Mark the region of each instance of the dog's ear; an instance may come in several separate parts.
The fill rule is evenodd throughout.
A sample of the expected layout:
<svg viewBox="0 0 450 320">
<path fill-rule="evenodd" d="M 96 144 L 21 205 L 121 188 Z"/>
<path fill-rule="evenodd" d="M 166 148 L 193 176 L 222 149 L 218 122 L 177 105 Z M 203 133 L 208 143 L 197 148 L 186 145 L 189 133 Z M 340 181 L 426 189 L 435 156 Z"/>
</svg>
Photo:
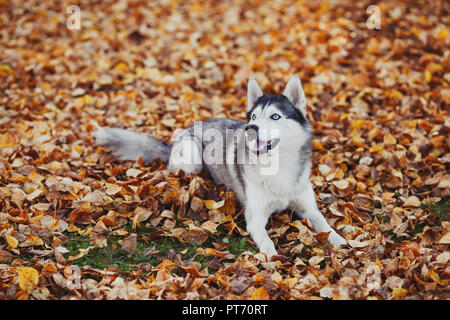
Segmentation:
<svg viewBox="0 0 450 320">
<path fill-rule="evenodd" d="M 302 113 L 305 118 L 306 116 L 306 98 L 299 78 L 296 74 L 289 81 L 283 93 L 294 106 L 296 108 Z"/>
<path fill-rule="evenodd" d="M 248 106 L 247 109 L 249 112 L 253 107 L 257 99 L 263 95 L 263 93 L 261 89 L 256 80 L 252 77 L 248 80 L 247 97 Z"/>
</svg>

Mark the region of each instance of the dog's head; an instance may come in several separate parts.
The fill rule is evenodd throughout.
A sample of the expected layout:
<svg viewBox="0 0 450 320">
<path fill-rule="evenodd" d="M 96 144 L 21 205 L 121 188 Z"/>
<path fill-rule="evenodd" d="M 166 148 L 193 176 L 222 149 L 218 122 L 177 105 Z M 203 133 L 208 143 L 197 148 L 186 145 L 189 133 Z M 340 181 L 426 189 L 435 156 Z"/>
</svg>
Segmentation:
<svg viewBox="0 0 450 320">
<path fill-rule="evenodd" d="M 306 116 L 306 99 L 299 77 L 294 75 L 289 81 L 282 95 L 268 95 L 264 94 L 255 79 L 251 78 L 248 83 L 248 102 L 246 135 L 248 144 L 250 151 L 258 155 L 264 155 L 269 154 L 274 150 L 278 148 L 283 149 L 288 149 L 297 148 L 305 143 L 309 135 L 310 126 Z"/>
</svg>

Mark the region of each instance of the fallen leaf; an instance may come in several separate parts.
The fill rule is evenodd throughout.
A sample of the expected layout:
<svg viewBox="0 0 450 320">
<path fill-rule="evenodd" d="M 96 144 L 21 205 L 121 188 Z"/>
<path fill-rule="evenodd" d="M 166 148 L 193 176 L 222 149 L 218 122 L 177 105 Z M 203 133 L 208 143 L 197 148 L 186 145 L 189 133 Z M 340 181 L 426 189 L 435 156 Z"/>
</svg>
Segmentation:
<svg viewBox="0 0 450 320">
<path fill-rule="evenodd" d="M 250 297 L 250 299 L 255 300 L 269 300 L 269 295 L 266 289 L 262 286 L 263 287 L 256 288 L 252 293 Z"/>
<path fill-rule="evenodd" d="M 448 232 L 444 234 L 438 242 L 440 244 L 450 244 L 450 232 Z"/>
<path fill-rule="evenodd" d="M 131 234 L 122 241 L 121 250 L 125 251 L 130 254 L 132 254 L 135 252 L 137 243 L 137 235 L 135 234 Z"/>
<path fill-rule="evenodd" d="M 17 239 L 13 236 L 7 233 L 6 235 L 6 239 L 8 246 L 12 248 L 13 249 L 17 247 L 19 243 Z"/>
<path fill-rule="evenodd" d="M 31 267 L 20 267 L 18 271 L 19 283 L 19 287 L 23 290 L 29 293 L 30 292 L 34 290 L 37 286 L 39 281 L 39 274 L 37 270 Z"/>
<path fill-rule="evenodd" d="M 406 207 L 420 207 L 421 203 L 417 196 L 410 196 L 405 200 L 404 205 Z"/>
</svg>

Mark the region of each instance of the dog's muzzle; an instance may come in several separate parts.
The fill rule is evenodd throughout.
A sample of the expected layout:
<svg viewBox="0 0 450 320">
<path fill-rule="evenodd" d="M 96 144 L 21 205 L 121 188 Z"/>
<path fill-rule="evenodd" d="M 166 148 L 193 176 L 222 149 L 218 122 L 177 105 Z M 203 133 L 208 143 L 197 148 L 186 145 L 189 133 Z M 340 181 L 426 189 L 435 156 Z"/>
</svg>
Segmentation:
<svg viewBox="0 0 450 320">
<path fill-rule="evenodd" d="M 266 141 L 260 140 L 259 135 L 259 130 L 258 126 L 254 125 L 248 125 L 245 130 L 247 137 L 248 144 L 250 151 L 257 155 L 261 155 L 269 153 L 272 150 L 278 145 L 280 140 L 277 138 Z"/>
</svg>

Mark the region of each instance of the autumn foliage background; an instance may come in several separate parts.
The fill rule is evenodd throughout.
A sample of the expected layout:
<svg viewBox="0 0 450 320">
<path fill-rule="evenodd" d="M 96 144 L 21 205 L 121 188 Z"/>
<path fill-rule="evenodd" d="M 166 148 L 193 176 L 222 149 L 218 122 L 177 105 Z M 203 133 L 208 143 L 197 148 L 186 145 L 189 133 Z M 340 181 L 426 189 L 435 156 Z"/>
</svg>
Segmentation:
<svg viewBox="0 0 450 320">
<path fill-rule="evenodd" d="M 449 117 L 449 4 L 445 1 L 245 1 L 2 1 L 0 7 L 0 299 L 418 299 L 448 299 L 449 277 Z M 146 133 L 169 142 L 173 130 L 191 125 L 196 120 L 224 117 L 245 119 L 247 79 L 253 75 L 267 92 L 279 94 L 294 73 L 301 78 L 308 101 L 308 115 L 314 126 L 312 178 L 320 208 L 331 225 L 350 242 L 338 251 L 324 241 L 324 235 L 314 233 L 309 222 L 288 211 L 273 215 L 267 228 L 281 256 L 269 262 L 256 249 L 245 230 L 243 212 L 230 191 L 215 185 L 205 171 L 199 177 L 169 173 L 163 163 L 117 162 L 106 149 L 96 146 L 91 135 L 97 126 L 122 127 Z M 66 27 L 67 6 L 75 4 L 81 8 L 81 29 L 72 31 Z M 381 14 L 381 29 L 367 29 L 368 5 L 378 4 Z"/>
</svg>

